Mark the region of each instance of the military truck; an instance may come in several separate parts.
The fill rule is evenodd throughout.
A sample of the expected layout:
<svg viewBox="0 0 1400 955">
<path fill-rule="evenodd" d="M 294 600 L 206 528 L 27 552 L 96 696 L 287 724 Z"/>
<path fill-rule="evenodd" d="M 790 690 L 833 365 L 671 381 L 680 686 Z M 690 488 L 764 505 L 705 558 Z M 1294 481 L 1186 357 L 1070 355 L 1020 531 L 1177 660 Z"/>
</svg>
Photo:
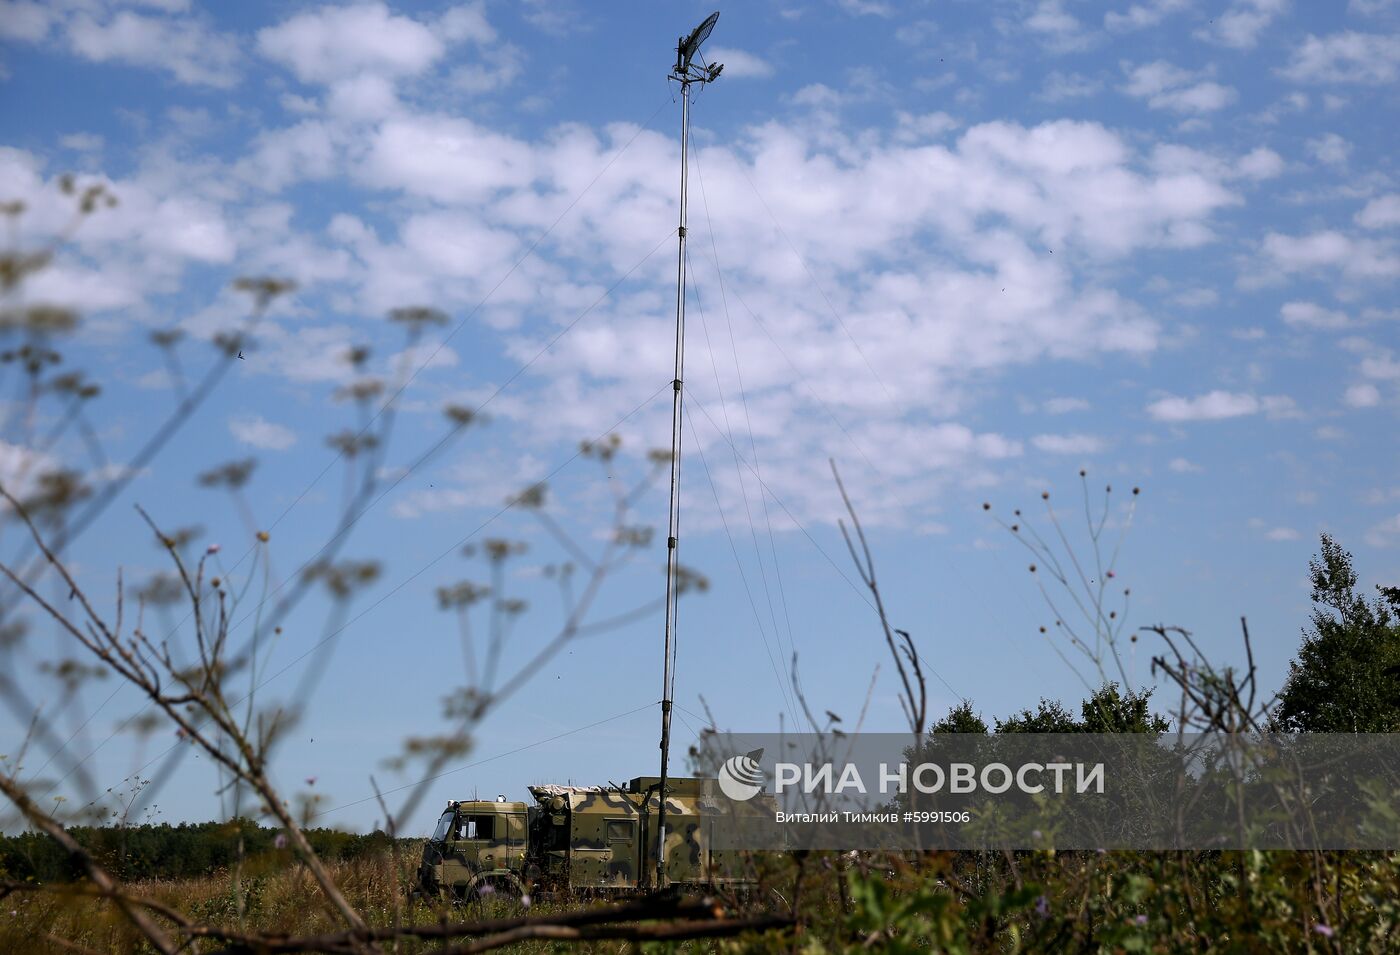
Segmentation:
<svg viewBox="0 0 1400 955">
<path fill-rule="evenodd" d="M 528 787 L 534 804 L 517 801 L 450 801 L 424 848 L 418 875 L 418 890 L 428 896 L 466 900 L 491 892 L 521 896 L 532 893 L 589 890 L 605 894 L 620 894 L 650 886 L 656 870 L 655 840 L 659 777 L 635 777 L 624 786 L 539 785 Z M 720 795 L 716 779 L 673 777 L 667 779 L 665 869 L 668 884 L 687 888 L 744 882 L 738 851 L 711 849 L 713 828 L 729 812 L 772 813 L 773 797 L 765 794 L 738 805 Z"/>
</svg>

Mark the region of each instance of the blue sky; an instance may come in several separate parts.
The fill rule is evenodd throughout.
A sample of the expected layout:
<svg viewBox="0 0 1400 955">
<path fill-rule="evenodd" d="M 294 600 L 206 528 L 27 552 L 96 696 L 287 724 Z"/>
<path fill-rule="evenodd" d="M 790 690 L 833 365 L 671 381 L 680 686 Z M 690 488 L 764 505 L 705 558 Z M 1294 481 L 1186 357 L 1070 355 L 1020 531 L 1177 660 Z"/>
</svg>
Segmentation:
<svg viewBox="0 0 1400 955">
<path fill-rule="evenodd" d="M 1400 400 L 1400 192 L 1395 171 L 1400 5 L 1390 0 L 888 2 L 753 2 L 725 9 L 706 51 L 727 69 L 694 105 L 683 561 L 707 575 L 709 590 L 681 602 L 678 753 L 710 707 L 721 727 L 756 733 L 795 723 L 786 662 L 795 650 L 811 706 L 869 727 L 899 728 L 894 676 L 834 521 L 842 512 L 827 461 L 835 459 L 870 532 L 885 601 L 939 675 L 929 685 L 934 715 L 967 696 L 989 717 L 1050 697 L 1077 699 L 1094 668 L 1039 630 L 1054 620 L 1019 544 L 993 518 L 1020 506 L 1048 534 L 1044 490 L 1079 554 L 1088 554 L 1080 484 L 1114 486 L 1104 540 L 1122 543 L 1113 578 L 1132 588 L 1126 623 L 1186 626 L 1220 662 L 1240 662 L 1239 617 L 1248 617 L 1265 687 L 1280 685 L 1308 612 L 1307 562 L 1324 530 L 1353 551 L 1365 585 L 1400 578 L 1400 481 L 1394 432 Z M 404 783 L 381 764 L 406 736 L 433 733 L 442 697 L 465 679 L 457 621 L 436 607 L 434 588 L 490 574 L 460 543 L 512 537 L 530 548 L 510 561 L 507 595 L 529 601 L 502 659 L 507 672 L 543 647 L 563 619 L 551 566 L 571 558 L 542 521 L 501 505 L 548 475 L 548 517 L 592 551 L 606 544 L 613 489 L 647 473 L 646 452 L 669 440 L 680 106 L 666 79 L 676 39 L 713 9 L 686 3 L 230 4 L 64 0 L 0 3 L 0 195 L 29 203 L 14 240 L 41 243 L 68 220 L 58 175 L 105 183 L 121 204 L 89 219 L 24 296 L 80 309 L 86 318 L 65 356 L 104 384 L 90 415 L 112 462 L 128 461 L 176 401 L 176 385 L 148 333 L 179 326 L 189 375 L 214 358 L 207 341 L 247 311 L 230 280 L 243 274 L 293 277 L 227 381 L 72 550 L 82 582 L 100 593 L 164 569 L 132 502 L 169 527 L 195 525 L 239 586 L 254 530 L 270 528 L 274 585 L 316 554 L 335 524 L 343 468 L 323 436 L 356 424 L 354 408 L 332 397 L 357 377 L 348 349 L 370 345 L 369 375 L 417 372 L 402 394 L 381 497 L 357 524 L 344 555 L 383 565 L 342 621 L 319 593 L 300 608 L 273 649 L 264 703 L 295 692 L 304 651 L 337 630 L 311 714 L 278 753 L 278 779 L 344 807 L 321 821 L 363 828 L 378 819 L 367 776 Z M 442 799 L 522 793 L 529 782 L 614 782 L 655 770 L 661 613 L 572 641 L 478 727 L 468 766 L 433 784 L 420 829 Z M 110 682 L 84 691 L 59 726 L 104 788 L 140 771 L 170 740 L 110 733 L 139 703 Z M 656 526 L 657 538 L 605 583 L 593 620 L 650 605 L 662 593 L 664 480 L 639 497 L 632 522 Z M 18 431 L 2 436 L 7 485 L 61 463 L 110 481 L 77 438 L 41 453 Z M 158 797 L 160 819 L 208 818 L 214 777 L 187 758 Z M 60 700 L 45 666 L 76 651 L 39 626 L 11 657 L 38 699 Z M 194 478 L 220 461 L 261 458 L 246 495 L 252 520 Z M 450 321 L 409 353 L 384 315 L 417 304 L 443 309 Z M 441 436 L 448 403 L 482 409 L 487 419 L 419 468 L 404 470 Z M 623 445 L 611 463 L 574 457 L 578 443 L 616 429 Z M 1150 687 L 1151 638 L 1123 647 L 1133 681 Z M 23 721 L 5 712 L 4 747 L 16 746 Z"/>
</svg>

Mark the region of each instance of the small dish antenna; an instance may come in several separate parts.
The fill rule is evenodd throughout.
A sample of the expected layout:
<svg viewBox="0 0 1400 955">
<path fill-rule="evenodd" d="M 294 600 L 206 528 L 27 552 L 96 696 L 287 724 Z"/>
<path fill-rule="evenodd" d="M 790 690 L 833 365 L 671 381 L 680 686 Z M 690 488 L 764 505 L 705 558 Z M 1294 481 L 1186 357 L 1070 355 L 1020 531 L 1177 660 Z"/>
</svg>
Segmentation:
<svg viewBox="0 0 1400 955">
<path fill-rule="evenodd" d="M 675 74 L 679 77 L 689 77 L 693 60 L 701 45 L 710 35 L 720 15 L 717 10 L 699 24 L 689 35 L 678 40 Z M 701 78 L 707 81 L 717 77 L 722 69 L 722 64 L 712 67 L 703 67 L 707 75 Z"/>
</svg>

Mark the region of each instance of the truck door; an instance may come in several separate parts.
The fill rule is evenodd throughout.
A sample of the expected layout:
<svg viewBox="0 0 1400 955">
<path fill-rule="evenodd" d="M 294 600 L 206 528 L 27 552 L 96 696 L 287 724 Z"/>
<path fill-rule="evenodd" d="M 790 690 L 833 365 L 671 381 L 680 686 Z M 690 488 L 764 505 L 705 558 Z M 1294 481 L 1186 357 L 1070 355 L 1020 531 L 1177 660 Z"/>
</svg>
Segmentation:
<svg viewBox="0 0 1400 955">
<path fill-rule="evenodd" d="M 605 835 L 610 857 L 607 863 L 607 878 L 610 884 L 620 887 L 636 887 L 640 871 L 640 849 L 637 820 L 634 816 L 605 819 Z"/>
<path fill-rule="evenodd" d="M 518 871 L 522 870 L 527 849 L 527 842 L 525 818 L 522 814 L 510 814 L 499 817 L 504 825 L 504 840 L 499 851 L 498 867 Z"/>
<path fill-rule="evenodd" d="M 496 868 L 496 854 L 493 843 L 496 837 L 498 817 L 493 814 L 480 813 L 458 814 L 456 825 L 456 847 L 458 855 L 471 871 Z"/>
</svg>

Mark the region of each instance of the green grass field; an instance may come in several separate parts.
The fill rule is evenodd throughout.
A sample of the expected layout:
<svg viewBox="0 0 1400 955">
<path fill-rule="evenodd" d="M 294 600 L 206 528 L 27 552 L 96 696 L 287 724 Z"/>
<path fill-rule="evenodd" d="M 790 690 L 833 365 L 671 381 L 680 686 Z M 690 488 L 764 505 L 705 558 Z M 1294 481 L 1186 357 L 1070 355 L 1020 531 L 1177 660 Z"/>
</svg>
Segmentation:
<svg viewBox="0 0 1400 955">
<path fill-rule="evenodd" d="M 795 900 L 797 923 L 790 928 L 723 939 L 644 944 L 645 950 L 800 952 L 856 951 L 982 953 L 1029 952 L 1277 952 L 1392 953 L 1400 951 L 1400 855 L 1277 853 L 1046 853 L 1013 854 L 930 853 L 914 859 L 876 854 L 771 856 L 754 859 L 757 888 L 744 900 L 723 900 L 728 914 L 785 913 Z M 131 892 L 179 910 L 198 922 L 230 929 L 301 936 L 338 932 L 344 927 L 305 871 L 278 855 L 247 860 L 240 870 L 175 881 L 143 880 L 127 884 Z M 338 885 L 372 927 L 554 915 L 601 901 L 581 898 L 489 899 L 451 907 L 409 901 L 407 894 L 417 855 L 381 853 L 330 863 Z M 59 885 L 54 892 L 11 892 L 0 910 L 0 952 L 147 952 L 153 950 L 109 900 L 70 894 Z M 384 947 L 407 953 L 437 950 L 443 943 L 409 938 Z M 509 951 L 562 951 L 560 942 L 533 939 L 510 946 Z M 584 943 L 583 950 L 636 951 L 635 942 L 613 940 Z M 214 951 L 222 946 L 215 939 L 196 939 L 188 951 Z"/>
</svg>

